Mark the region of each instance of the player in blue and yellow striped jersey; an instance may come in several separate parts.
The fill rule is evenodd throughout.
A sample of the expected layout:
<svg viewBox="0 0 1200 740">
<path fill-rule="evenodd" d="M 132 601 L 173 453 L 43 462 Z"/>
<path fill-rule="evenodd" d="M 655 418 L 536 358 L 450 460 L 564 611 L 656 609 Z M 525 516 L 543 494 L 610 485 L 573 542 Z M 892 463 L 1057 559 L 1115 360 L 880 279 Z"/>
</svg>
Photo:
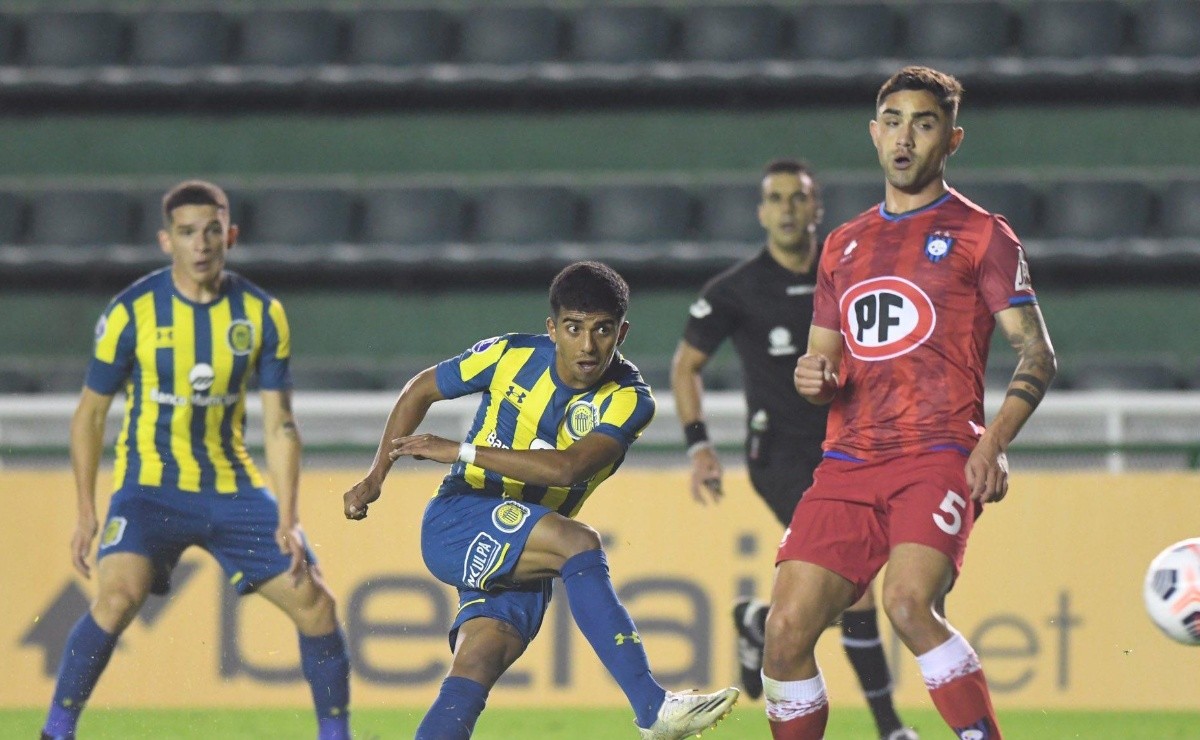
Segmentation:
<svg viewBox="0 0 1200 740">
<path fill-rule="evenodd" d="M 71 428 L 71 458 L 76 481 L 78 520 L 71 544 L 74 567 L 90 578 L 88 559 L 97 530 L 95 486 L 107 413 L 118 390 L 126 395 L 124 420 L 115 447 L 114 490 L 97 552 L 98 596 L 69 636 L 43 738 L 74 737 L 76 723 L 124 628 L 132 621 L 149 593 L 167 593 L 170 574 L 185 549 L 196 544 L 214 555 L 240 594 L 258 592 L 286 613 L 298 627 L 302 669 L 312 688 L 321 739 L 348 739 L 348 658 L 336 620 L 336 606 L 305 543 L 296 510 L 301 443 L 291 409 L 290 340 L 286 316 L 280 302 L 239 275 L 224 270 L 226 254 L 236 241 L 237 227 L 230 223 L 228 198 L 219 187 L 203 181 L 184 181 L 165 194 L 159 243 L 172 265 L 143 277 L 116 296 L 97 323 L 94 352 Z M 244 436 L 247 383 L 257 374 L 261 390 L 267 467 L 280 498 L 271 495 L 245 447 Z"/>
<path fill-rule="evenodd" d="M 654 679 L 634 623 L 614 592 L 598 532 L 574 519 L 585 499 L 621 465 L 627 449 L 654 417 L 654 400 L 636 367 L 616 353 L 627 332 L 628 286 L 614 270 L 598 262 L 578 262 L 563 269 L 551 284 L 547 335 L 511 334 L 481 341 L 461 355 L 415 375 L 400 393 L 369 474 L 343 496 L 346 517 L 364 519 L 394 461 L 404 455 L 453 465 L 426 511 L 422 523 L 422 554 L 434 576 L 459 589 L 459 610 L 449 632 L 454 658 L 438 697 L 417 730 L 417 740 L 452 740 L 469 737 L 491 688 L 538 632 L 550 599 L 552 579 L 561 576 L 573 619 L 630 701 L 643 738 L 685 738 L 710 727 L 729 712 L 739 693 L 733 687 L 710 694 L 666 692 Z M 412 436 L 434 402 L 475 393 L 483 394 L 467 439 L 461 443 L 427 434 Z"/>
</svg>

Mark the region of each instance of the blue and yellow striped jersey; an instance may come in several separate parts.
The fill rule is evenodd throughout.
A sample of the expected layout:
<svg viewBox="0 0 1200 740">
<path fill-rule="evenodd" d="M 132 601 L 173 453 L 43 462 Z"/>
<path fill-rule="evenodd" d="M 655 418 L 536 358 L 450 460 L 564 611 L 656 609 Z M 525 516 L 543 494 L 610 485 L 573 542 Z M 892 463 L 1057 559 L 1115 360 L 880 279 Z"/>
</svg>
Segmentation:
<svg viewBox="0 0 1200 740">
<path fill-rule="evenodd" d="M 86 377 L 86 386 L 99 394 L 112 395 L 124 387 L 126 398 L 124 421 L 115 447 L 114 486 L 116 490 L 165 488 L 191 492 L 230 494 L 263 486 L 264 480 L 249 456 L 244 441 L 246 384 L 257 371 L 262 389 L 281 390 L 290 388 L 290 337 L 286 317 L 280 302 L 241 276 L 226 272 L 219 299 L 207 304 L 194 303 L 176 292 L 169 267 L 143 277 L 115 297 L 97 323 L 95 348 Z"/>
<path fill-rule="evenodd" d="M 617 439 L 626 450 L 653 419 L 655 400 L 636 367 L 617 354 L 603 379 L 593 388 L 578 391 L 562 383 L 555 370 L 555 346 L 548 335 L 509 334 L 481 341 L 459 356 L 444 361 L 436 367 L 436 381 L 441 394 L 449 399 L 481 391 L 483 396 L 466 441 L 476 444 L 517 450 L 566 448 L 589 433 L 601 433 Z M 438 494 L 483 493 L 541 504 L 571 518 L 577 514 L 585 499 L 621 465 L 625 455 L 584 483 L 569 487 L 536 486 L 501 476 L 474 465 L 455 463 Z"/>
</svg>

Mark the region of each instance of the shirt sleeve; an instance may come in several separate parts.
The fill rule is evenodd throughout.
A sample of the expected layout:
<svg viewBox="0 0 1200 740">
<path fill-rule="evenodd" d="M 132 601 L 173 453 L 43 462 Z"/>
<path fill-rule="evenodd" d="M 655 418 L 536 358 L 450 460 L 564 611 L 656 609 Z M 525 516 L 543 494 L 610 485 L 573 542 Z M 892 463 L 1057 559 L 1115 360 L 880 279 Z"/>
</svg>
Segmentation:
<svg viewBox="0 0 1200 740">
<path fill-rule="evenodd" d="M 721 283 L 712 283 L 705 288 L 701 295 L 689 308 L 689 316 L 684 332 L 683 339 L 689 344 L 707 355 L 711 355 L 718 349 L 722 342 L 734 332 L 740 320 L 740 313 L 730 291 L 722 289 Z"/>
<path fill-rule="evenodd" d="M 259 360 L 260 388 L 264 390 L 289 390 L 293 386 L 290 374 L 290 328 L 282 304 L 276 299 L 272 299 L 264 318 L 263 341 Z"/>
<path fill-rule="evenodd" d="M 978 283 L 984 303 L 992 313 L 1016 306 L 1036 303 L 1036 295 L 1033 289 L 1027 260 L 1022 246 L 1005 219 L 1000 216 L 993 216 L 990 220 L 990 233 L 985 234 L 987 241 L 978 264 Z"/>
<path fill-rule="evenodd" d="M 440 393 L 447 399 L 455 398 L 482 391 L 489 387 L 495 372 L 496 365 L 507 349 L 508 343 L 507 335 L 481 340 L 460 355 L 442 361 L 435 367 L 435 379 Z"/>
<path fill-rule="evenodd" d="M 655 416 L 656 405 L 649 387 L 643 384 L 622 387 L 607 399 L 601 410 L 599 424 L 591 431 L 613 437 L 626 449 L 639 437 Z"/>
<path fill-rule="evenodd" d="M 835 287 L 828 257 L 830 251 L 830 245 L 837 231 L 827 237 L 818 266 L 817 279 L 814 295 L 812 324 L 824 328 L 841 332 L 841 318 L 838 298 Z"/>
<path fill-rule="evenodd" d="M 126 305 L 120 302 L 113 302 L 100 317 L 95 327 L 95 343 L 85 378 L 85 386 L 102 395 L 113 395 L 121 388 L 131 373 L 136 355 L 136 326 Z"/>
</svg>

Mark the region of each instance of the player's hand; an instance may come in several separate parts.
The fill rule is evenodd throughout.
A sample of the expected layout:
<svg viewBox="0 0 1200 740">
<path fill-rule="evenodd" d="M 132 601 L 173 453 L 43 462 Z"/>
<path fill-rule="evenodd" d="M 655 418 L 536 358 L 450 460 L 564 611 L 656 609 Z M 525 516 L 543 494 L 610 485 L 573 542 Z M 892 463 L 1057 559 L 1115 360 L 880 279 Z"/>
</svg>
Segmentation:
<svg viewBox="0 0 1200 740">
<path fill-rule="evenodd" d="M 394 462 L 401 457 L 408 456 L 418 460 L 430 460 L 442 463 L 453 463 L 457 461 L 460 447 L 460 443 L 430 434 L 417 435 L 402 437 L 392 440 L 392 448 L 389 454 L 390 459 Z"/>
<path fill-rule="evenodd" d="M 274 535 L 281 554 L 290 555 L 291 559 L 287 573 L 291 580 L 293 587 L 298 587 L 303 580 L 306 569 L 307 561 L 302 530 L 299 523 L 281 523 Z"/>
<path fill-rule="evenodd" d="M 373 481 L 368 478 L 359 482 L 343 495 L 345 518 L 353 520 L 360 520 L 366 518 L 369 504 L 377 500 L 381 494 L 381 484 Z"/>
<path fill-rule="evenodd" d="M 97 520 L 93 517 L 82 517 L 78 520 L 76 528 L 72 536 L 70 545 L 73 568 L 85 578 L 90 578 L 90 567 L 86 561 L 91 550 L 92 543 L 96 535 L 98 527 Z"/>
<path fill-rule="evenodd" d="M 822 404 L 830 401 L 837 392 L 839 385 L 836 368 L 827 356 L 817 353 L 803 355 L 798 359 L 793 378 L 795 387 L 798 393 L 809 401 Z"/>
<path fill-rule="evenodd" d="M 1009 468 L 1005 452 L 985 434 L 971 453 L 966 464 L 965 472 L 971 499 L 980 503 L 999 502 L 1006 496 L 1008 489 Z"/>
<path fill-rule="evenodd" d="M 692 453 L 691 488 L 691 493 L 695 501 L 706 506 L 710 500 L 714 503 L 719 503 L 723 495 L 722 484 L 722 467 L 715 450 L 711 445 L 700 447 Z"/>
</svg>

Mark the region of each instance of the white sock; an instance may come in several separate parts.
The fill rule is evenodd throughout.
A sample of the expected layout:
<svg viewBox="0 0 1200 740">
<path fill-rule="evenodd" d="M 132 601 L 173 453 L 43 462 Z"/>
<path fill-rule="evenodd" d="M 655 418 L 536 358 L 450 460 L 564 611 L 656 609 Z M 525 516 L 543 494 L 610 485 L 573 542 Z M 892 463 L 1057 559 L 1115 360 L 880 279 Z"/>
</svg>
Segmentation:
<svg viewBox="0 0 1200 740">
<path fill-rule="evenodd" d="M 818 671 L 817 675 L 813 678 L 795 681 L 779 681 L 762 674 L 767 715 L 770 720 L 778 722 L 785 722 L 794 718 L 811 714 L 829 703 L 822 674 Z"/>
<path fill-rule="evenodd" d="M 966 675 L 981 670 L 981 664 L 975 651 L 960 633 L 952 629 L 952 635 L 947 641 L 916 658 L 927 688 L 933 689 Z"/>
</svg>

